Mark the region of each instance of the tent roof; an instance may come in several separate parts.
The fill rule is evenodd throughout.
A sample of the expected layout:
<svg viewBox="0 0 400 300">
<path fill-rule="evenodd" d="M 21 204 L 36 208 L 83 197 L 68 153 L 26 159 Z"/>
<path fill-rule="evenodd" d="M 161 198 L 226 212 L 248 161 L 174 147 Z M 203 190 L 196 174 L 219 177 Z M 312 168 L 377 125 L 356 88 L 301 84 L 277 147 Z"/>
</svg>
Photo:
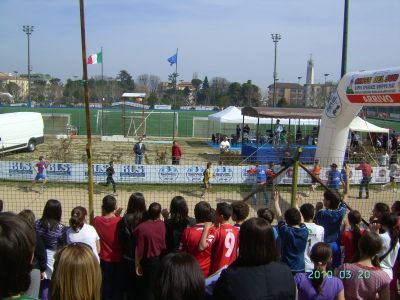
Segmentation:
<svg viewBox="0 0 400 300">
<path fill-rule="evenodd" d="M 371 123 L 370 123 L 363 119 L 357 116 L 351 123 L 349 126 L 350 130 L 354 131 L 363 132 L 370 132 L 389 133 L 389 129 L 385 128 L 379 127 Z"/>
<path fill-rule="evenodd" d="M 240 109 L 234 106 L 230 106 L 225 109 L 216 113 L 212 114 L 208 116 L 208 119 L 212 121 L 216 121 L 222 123 L 236 123 L 240 124 L 243 122 L 243 118 L 242 113 Z M 245 117 L 244 123 L 248 123 L 253 124 L 257 124 L 258 120 L 257 118 L 251 117 Z M 271 122 L 269 121 L 260 119 L 260 124 L 268 124 Z"/>
<path fill-rule="evenodd" d="M 215 121 L 222 123 L 234 123 L 241 124 L 243 121 L 243 114 L 242 116 L 243 108 L 242 111 L 238 108 L 234 106 L 230 106 L 223 110 L 208 116 L 208 120 Z M 318 125 L 320 117 L 312 119 L 308 118 L 301 118 L 300 124 L 305 125 Z M 261 125 L 262 124 L 272 124 L 276 122 L 277 117 L 269 118 L 264 118 L 260 117 L 259 121 Z M 244 116 L 244 122 L 247 124 L 258 124 L 258 118 L 250 116 Z M 280 118 L 280 120 L 282 125 L 288 125 L 290 121 L 287 115 Z M 292 125 L 296 125 L 298 123 L 292 120 Z M 293 119 L 299 119 L 297 114 L 296 117 L 291 118 Z"/>
<path fill-rule="evenodd" d="M 302 119 L 321 119 L 322 114 L 323 110 L 322 109 L 308 108 L 283 108 L 261 107 L 244 107 L 242 110 L 242 115 L 259 118 L 279 118 Z"/>
</svg>

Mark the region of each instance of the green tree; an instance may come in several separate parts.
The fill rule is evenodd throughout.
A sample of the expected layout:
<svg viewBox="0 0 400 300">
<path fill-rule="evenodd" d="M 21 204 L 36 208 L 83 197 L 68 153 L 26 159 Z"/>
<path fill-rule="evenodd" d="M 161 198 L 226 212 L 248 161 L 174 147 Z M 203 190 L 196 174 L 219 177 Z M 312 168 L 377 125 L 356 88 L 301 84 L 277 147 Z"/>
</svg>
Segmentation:
<svg viewBox="0 0 400 300">
<path fill-rule="evenodd" d="M 11 82 L 11 80 L 7 85 L 7 91 L 14 96 L 14 100 L 16 103 L 20 97 L 20 88 L 15 82 Z"/>
<path fill-rule="evenodd" d="M 237 82 L 234 82 L 230 84 L 228 90 L 228 94 L 230 98 L 230 103 L 236 106 L 240 106 L 241 92 L 241 84 Z"/>
<path fill-rule="evenodd" d="M 283 98 L 280 99 L 277 104 L 277 107 L 286 107 L 288 106 L 288 102 L 287 99 L 283 97 Z"/>
<path fill-rule="evenodd" d="M 151 92 L 149 96 L 146 100 L 147 104 L 151 106 L 153 109 L 154 107 L 154 105 L 159 103 L 159 100 L 156 92 Z"/>
<path fill-rule="evenodd" d="M 191 81 L 193 88 L 194 86 L 195 91 L 194 100 L 195 98 L 195 103 L 198 103 L 198 94 L 200 89 L 201 83 L 202 85 L 202 80 L 195 78 Z"/>
<path fill-rule="evenodd" d="M 261 94 L 259 89 L 258 86 L 252 84 L 250 79 L 249 81 L 248 79 L 247 83 L 242 84 L 241 89 L 241 100 L 240 102 L 242 106 L 259 106 L 261 99 Z"/>
<path fill-rule="evenodd" d="M 134 82 L 131 75 L 125 70 L 122 70 L 118 73 L 117 78 L 116 78 L 124 92 L 133 91 L 134 91 Z"/>
</svg>

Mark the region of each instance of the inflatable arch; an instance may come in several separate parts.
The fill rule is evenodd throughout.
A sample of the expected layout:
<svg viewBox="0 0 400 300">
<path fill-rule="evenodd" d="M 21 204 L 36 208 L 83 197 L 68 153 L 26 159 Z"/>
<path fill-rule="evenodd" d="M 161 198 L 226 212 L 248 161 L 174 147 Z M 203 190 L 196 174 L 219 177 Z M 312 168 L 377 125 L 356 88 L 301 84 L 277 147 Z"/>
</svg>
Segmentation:
<svg viewBox="0 0 400 300">
<path fill-rule="evenodd" d="M 346 74 L 339 82 L 336 92 L 331 97 L 322 115 L 321 124 L 318 139 L 318 143 L 315 157 L 320 159 L 322 165 L 326 166 L 333 162 L 341 166 L 344 159 L 349 130 L 349 125 L 354 118 L 359 112 L 363 106 L 400 106 L 400 67 L 380 70 L 355 72 Z"/>
</svg>

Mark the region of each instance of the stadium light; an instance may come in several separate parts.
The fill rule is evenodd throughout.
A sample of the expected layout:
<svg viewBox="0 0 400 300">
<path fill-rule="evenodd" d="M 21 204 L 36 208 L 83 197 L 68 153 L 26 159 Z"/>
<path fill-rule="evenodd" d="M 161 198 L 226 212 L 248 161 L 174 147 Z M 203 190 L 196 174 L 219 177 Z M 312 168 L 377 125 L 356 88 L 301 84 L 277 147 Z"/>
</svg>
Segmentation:
<svg viewBox="0 0 400 300">
<path fill-rule="evenodd" d="M 27 37 L 28 45 L 28 106 L 29 108 L 32 107 L 31 98 L 31 85 L 30 74 L 31 70 L 30 59 L 30 36 L 33 32 L 33 30 L 34 26 L 27 25 L 23 25 L 23 32 L 26 33 Z"/>
<path fill-rule="evenodd" d="M 276 90 L 277 74 L 276 70 L 277 52 L 277 44 L 281 38 L 281 35 L 276 33 L 275 34 L 271 34 L 271 37 L 275 46 L 274 57 L 274 71 L 273 76 L 274 80 L 273 95 L 273 107 L 275 107 L 276 95 Z"/>
</svg>

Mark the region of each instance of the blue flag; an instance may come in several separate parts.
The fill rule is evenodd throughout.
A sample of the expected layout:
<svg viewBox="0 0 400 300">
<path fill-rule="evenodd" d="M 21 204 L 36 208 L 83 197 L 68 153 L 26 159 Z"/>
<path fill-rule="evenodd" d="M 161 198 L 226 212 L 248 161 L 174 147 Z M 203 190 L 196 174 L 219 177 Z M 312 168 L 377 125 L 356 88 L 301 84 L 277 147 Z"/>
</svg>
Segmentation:
<svg viewBox="0 0 400 300">
<path fill-rule="evenodd" d="M 168 58 L 168 62 L 170 63 L 171 67 L 172 65 L 177 63 L 177 54 L 174 54 L 174 55 Z"/>
</svg>

